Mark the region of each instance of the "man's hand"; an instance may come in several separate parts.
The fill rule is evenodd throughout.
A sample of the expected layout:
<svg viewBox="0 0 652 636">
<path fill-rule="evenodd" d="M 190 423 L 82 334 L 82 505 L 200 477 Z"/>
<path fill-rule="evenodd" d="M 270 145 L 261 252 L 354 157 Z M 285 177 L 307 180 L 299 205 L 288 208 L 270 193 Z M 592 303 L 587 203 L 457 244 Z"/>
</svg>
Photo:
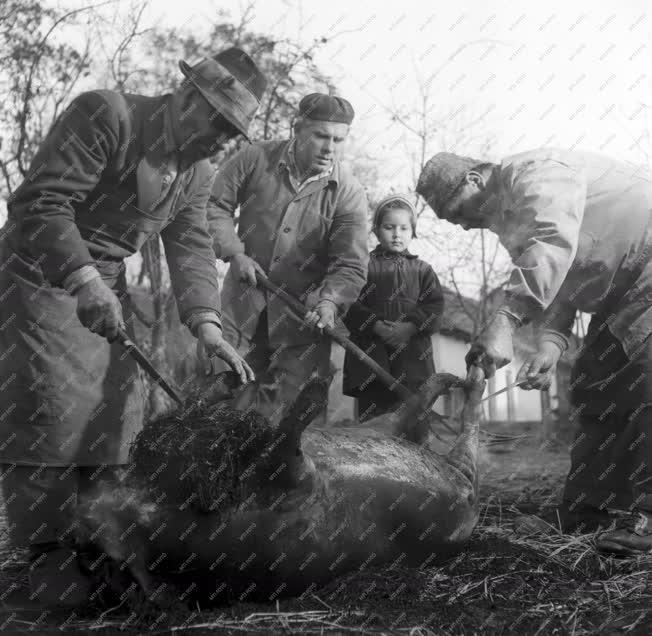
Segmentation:
<svg viewBox="0 0 652 636">
<path fill-rule="evenodd" d="M 558 345 L 551 341 L 545 341 L 539 342 L 539 347 L 537 352 L 528 357 L 522 366 L 517 376 L 517 381 L 523 381 L 521 388 L 528 390 L 533 389 L 546 390 L 550 388 L 557 364 L 563 352 Z"/>
<path fill-rule="evenodd" d="M 239 376 L 240 380 L 243 384 L 256 379 L 252 369 L 230 344 L 223 338 L 221 329 L 214 323 L 207 322 L 200 324 L 197 328 L 197 335 L 198 339 L 197 354 L 203 366 L 206 375 L 211 375 L 216 373 L 211 360 L 216 357 L 221 359 L 228 363 Z"/>
<path fill-rule="evenodd" d="M 99 277 L 89 281 L 78 288 L 74 295 L 77 299 L 77 314 L 81 323 L 91 331 L 107 338 L 109 342 L 113 342 L 118 337 L 118 330 L 125 328 L 121 305 L 115 293 Z"/>
<path fill-rule="evenodd" d="M 329 300 L 320 300 L 314 307 L 305 314 L 304 321 L 307 325 L 313 328 L 322 329 L 326 327 L 334 328 L 337 309 L 336 304 Z"/>
<path fill-rule="evenodd" d="M 256 271 L 264 273 L 261 267 L 255 260 L 243 253 L 234 255 L 230 259 L 230 266 L 236 279 L 241 282 L 246 283 L 252 286 L 256 286 L 257 282 L 256 277 Z"/>
<path fill-rule="evenodd" d="M 374 324 L 374 329 L 385 343 L 393 348 L 397 348 L 406 343 L 417 333 L 417 328 L 415 324 L 411 322 L 396 322 L 384 320 L 377 322 L 383 325 L 376 330 Z"/>
<path fill-rule="evenodd" d="M 516 321 L 505 313 L 498 312 L 487 327 L 472 345 L 465 358 L 467 369 L 472 366 L 478 366 L 484 370 L 486 379 L 494 376 L 497 369 L 507 365 L 513 358 L 513 345 L 512 341 L 513 333 L 516 327 Z"/>
</svg>

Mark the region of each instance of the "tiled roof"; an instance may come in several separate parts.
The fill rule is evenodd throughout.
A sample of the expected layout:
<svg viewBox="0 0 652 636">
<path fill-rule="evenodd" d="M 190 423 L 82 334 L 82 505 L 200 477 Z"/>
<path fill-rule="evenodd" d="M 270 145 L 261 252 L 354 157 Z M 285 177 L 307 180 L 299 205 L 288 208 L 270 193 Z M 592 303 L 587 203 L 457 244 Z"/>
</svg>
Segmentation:
<svg viewBox="0 0 652 636">
<path fill-rule="evenodd" d="M 443 287 L 445 301 L 444 316 L 440 333 L 468 342 L 472 341 L 476 328 L 474 316 L 480 316 L 481 306 L 479 301 L 465 296 L 460 296 L 453 290 Z M 536 351 L 534 334 L 531 327 L 526 326 L 516 331 L 514 338 L 514 347 L 523 352 Z M 493 293 L 486 309 L 487 316 L 489 319 L 502 300 L 502 293 L 498 291 Z M 479 323 L 477 329 L 482 328 Z"/>
<path fill-rule="evenodd" d="M 456 292 L 448 288 L 443 287 L 445 303 L 444 308 L 444 315 L 442 321 L 441 332 L 470 342 L 474 332 L 474 321 L 471 316 L 479 310 L 479 302 L 473 299 L 466 297 L 459 298 Z"/>
</svg>

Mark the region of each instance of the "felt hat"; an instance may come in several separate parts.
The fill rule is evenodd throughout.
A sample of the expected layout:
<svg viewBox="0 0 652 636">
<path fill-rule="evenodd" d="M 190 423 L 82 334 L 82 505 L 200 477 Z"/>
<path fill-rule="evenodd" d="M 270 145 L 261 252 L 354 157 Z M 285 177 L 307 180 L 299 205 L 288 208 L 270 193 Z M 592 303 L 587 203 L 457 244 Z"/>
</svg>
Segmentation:
<svg viewBox="0 0 652 636">
<path fill-rule="evenodd" d="M 421 195 L 440 218 L 442 218 L 443 206 L 449 201 L 455 190 L 461 183 L 467 173 L 483 162 L 475 159 L 446 152 L 440 152 L 435 155 L 426 163 L 421 172 L 416 189 L 417 193 Z"/>
<path fill-rule="evenodd" d="M 318 93 L 313 93 L 304 97 L 299 104 L 299 115 L 313 120 L 326 121 L 337 123 L 351 124 L 355 114 L 352 106 L 345 98 Z"/>
<path fill-rule="evenodd" d="M 231 47 L 210 58 L 206 58 L 193 66 L 188 65 L 184 60 L 178 61 L 181 71 L 218 113 L 233 125 L 249 140 L 248 129 L 259 107 L 267 82 L 265 77 L 248 54 L 236 47 Z"/>
</svg>

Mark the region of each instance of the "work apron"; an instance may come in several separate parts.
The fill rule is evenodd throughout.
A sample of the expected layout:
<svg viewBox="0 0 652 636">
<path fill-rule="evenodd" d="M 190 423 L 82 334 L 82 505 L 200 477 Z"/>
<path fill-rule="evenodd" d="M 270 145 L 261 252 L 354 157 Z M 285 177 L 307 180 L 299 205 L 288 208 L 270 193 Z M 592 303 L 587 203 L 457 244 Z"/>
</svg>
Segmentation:
<svg viewBox="0 0 652 636">
<path fill-rule="evenodd" d="M 137 365 L 118 343 L 110 344 L 106 339 L 90 331 L 80 323 L 76 313 L 77 301 L 66 290 L 51 286 L 40 270 L 11 249 L 4 240 L 0 240 L 0 462 L 23 465 L 82 466 L 126 464 L 130 444 L 142 426 L 145 400 L 144 392 Z M 104 281 L 121 299 L 128 332 L 133 335 L 130 312 L 127 303 L 125 269 L 123 262 L 102 262 L 97 265 Z"/>
</svg>

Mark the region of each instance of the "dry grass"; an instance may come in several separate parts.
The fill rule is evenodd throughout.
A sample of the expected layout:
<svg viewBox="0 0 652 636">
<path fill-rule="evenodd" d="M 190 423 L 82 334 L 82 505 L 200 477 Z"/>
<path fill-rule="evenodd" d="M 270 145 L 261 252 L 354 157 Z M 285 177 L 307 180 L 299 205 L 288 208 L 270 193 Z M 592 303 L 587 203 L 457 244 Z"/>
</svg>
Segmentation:
<svg viewBox="0 0 652 636">
<path fill-rule="evenodd" d="M 344 576 L 320 590 L 311 590 L 302 597 L 261 604 L 240 603 L 214 611 L 180 606 L 166 612 L 150 607 L 89 608 L 84 616 L 51 615 L 46 622 L 53 632 L 66 621 L 67 627 L 98 634 L 138 633 L 237 634 L 410 634 L 414 636 L 472 634 L 531 634 L 535 635 L 652 634 L 652 554 L 630 559 L 609 557 L 595 552 L 593 535 L 564 536 L 558 531 L 554 509 L 567 465 L 566 455 L 558 450 L 520 447 L 517 452 L 488 452 L 483 459 L 483 501 L 480 520 L 471 542 L 461 554 L 441 566 L 412 570 L 402 568 L 365 570 Z M 0 588 L 23 582 L 20 555 L 15 555 L 2 566 Z M 38 616 L 15 616 L 12 622 L 2 627 L 10 614 L 0 615 L 0 627 L 11 633 L 33 629 Z M 45 623 L 37 625 L 37 633 L 45 633 Z"/>
</svg>

